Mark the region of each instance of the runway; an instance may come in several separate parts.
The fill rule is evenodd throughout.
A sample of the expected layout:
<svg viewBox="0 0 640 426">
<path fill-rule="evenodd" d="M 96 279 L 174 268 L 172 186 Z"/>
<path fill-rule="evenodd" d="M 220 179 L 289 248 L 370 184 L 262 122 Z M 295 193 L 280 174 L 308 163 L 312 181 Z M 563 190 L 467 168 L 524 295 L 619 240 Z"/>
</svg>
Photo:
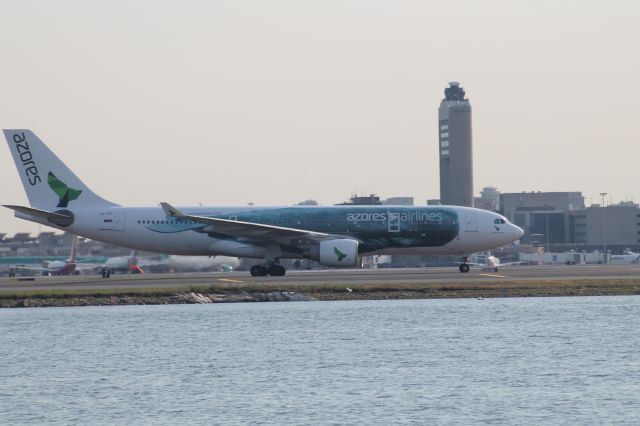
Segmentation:
<svg viewBox="0 0 640 426">
<path fill-rule="evenodd" d="M 336 285 L 354 286 L 374 284 L 384 286 L 403 284 L 472 283 L 504 283 L 524 281 L 555 282 L 553 281 L 640 279 L 640 265 L 540 266 L 515 266 L 500 268 L 498 272 L 472 268 L 469 273 L 459 273 L 456 267 L 434 268 L 325 270 L 301 271 L 288 271 L 285 277 L 253 277 L 247 272 L 169 274 L 113 275 L 108 279 L 90 275 L 51 277 L 34 277 L 32 281 L 18 278 L 0 278 L 0 292 L 52 290 L 103 290 L 128 288 L 135 289 L 186 288 L 193 286 L 222 285 L 232 288 L 237 287 L 263 285 L 267 288 L 275 286 Z"/>
</svg>

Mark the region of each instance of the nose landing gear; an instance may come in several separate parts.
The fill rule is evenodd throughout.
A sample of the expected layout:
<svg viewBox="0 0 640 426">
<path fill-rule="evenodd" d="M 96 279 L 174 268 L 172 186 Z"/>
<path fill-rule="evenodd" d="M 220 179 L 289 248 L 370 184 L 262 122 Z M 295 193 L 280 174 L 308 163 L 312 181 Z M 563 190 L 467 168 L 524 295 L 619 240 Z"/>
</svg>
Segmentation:
<svg viewBox="0 0 640 426">
<path fill-rule="evenodd" d="M 468 262 L 468 258 L 467 256 L 463 256 L 462 262 L 459 266 L 459 270 L 461 273 L 465 273 L 469 272 L 470 268 L 467 262 Z"/>
</svg>

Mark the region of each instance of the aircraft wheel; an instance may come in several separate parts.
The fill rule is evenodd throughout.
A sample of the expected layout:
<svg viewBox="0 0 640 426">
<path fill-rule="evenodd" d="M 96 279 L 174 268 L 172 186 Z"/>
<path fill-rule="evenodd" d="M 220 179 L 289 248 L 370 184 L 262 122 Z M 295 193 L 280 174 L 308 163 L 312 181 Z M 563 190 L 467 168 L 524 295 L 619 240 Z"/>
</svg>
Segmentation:
<svg viewBox="0 0 640 426">
<path fill-rule="evenodd" d="M 269 266 L 268 270 L 268 274 L 272 276 L 284 276 L 286 272 L 285 268 L 282 266 L 278 264 L 273 264 Z"/>
<path fill-rule="evenodd" d="M 468 264 L 464 263 L 459 265 L 459 270 L 461 273 L 465 273 L 469 272 L 470 268 Z"/>
<path fill-rule="evenodd" d="M 261 265 L 254 265 L 250 268 L 250 272 L 252 276 L 266 276 L 267 274 L 267 269 L 265 266 Z"/>
</svg>

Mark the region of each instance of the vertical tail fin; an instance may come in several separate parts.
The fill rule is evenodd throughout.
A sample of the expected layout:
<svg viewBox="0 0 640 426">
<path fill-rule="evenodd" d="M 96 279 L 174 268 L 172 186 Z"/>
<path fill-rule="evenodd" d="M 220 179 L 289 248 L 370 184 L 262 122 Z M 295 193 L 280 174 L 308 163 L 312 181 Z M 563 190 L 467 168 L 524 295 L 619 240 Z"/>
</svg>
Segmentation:
<svg viewBox="0 0 640 426">
<path fill-rule="evenodd" d="M 69 263 L 74 264 L 77 262 L 77 254 L 78 240 L 78 236 L 74 235 L 72 239 L 71 254 L 70 253 Z"/>
<path fill-rule="evenodd" d="M 137 257 L 137 250 L 134 249 L 131 253 L 129 257 L 128 273 L 133 274 L 144 274 L 144 270 L 142 268 L 139 264 L 139 261 Z"/>
<path fill-rule="evenodd" d="M 92 207 L 109 207 L 117 205 L 102 198 L 89 189 L 32 131 L 25 129 L 4 129 L 3 131 L 22 181 L 26 193 L 31 206 L 51 211 L 57 208 Z"/>
</svg>

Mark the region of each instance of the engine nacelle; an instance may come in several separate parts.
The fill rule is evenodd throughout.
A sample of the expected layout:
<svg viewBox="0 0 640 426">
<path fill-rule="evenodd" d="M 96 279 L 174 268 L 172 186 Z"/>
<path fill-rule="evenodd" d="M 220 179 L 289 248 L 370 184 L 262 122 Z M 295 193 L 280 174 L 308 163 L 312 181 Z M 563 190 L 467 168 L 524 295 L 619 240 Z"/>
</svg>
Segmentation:
<svg viewBox="0 0 640 426">
<path fill-rule="evenodd" d="M 351 267 L 356 265 L 358 252 L 358 241 L 350 239 L 333 239 L 319 242 L 319 262 L 323 265 L 328 266 Z"/>
</svg>

